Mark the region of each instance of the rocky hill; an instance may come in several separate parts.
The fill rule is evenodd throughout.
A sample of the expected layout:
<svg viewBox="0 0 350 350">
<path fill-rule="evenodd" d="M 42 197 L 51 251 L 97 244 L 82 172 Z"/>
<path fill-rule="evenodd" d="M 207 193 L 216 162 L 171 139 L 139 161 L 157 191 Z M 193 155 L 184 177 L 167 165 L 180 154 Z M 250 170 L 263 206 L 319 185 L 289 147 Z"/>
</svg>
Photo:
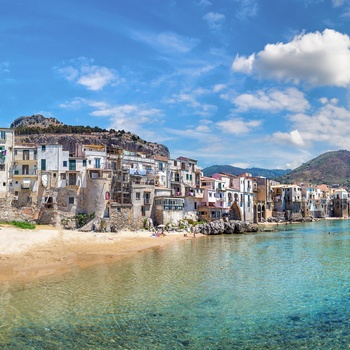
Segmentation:
<svg viewBox="0 0 350 350">
<path fill-rule="evenodd" d="M 55 126 L 60 125 L 64 125 L 55 118 L 47 118 L 42 115 L 38 114 L 37 114 L 30 117 L 24 116 L 18 118 L 14 120 L 15 121 L 11 124 L 10 128 L 27 127 L 37 127 L 46 128 L 53 125 Z"/>
<path fill-rule="evenodd" d="M 143 152 L 149 155 L 157 155 L 169 157 L 170 153 L 166 146 L 141 139 L 139 136 L 123 130 L 108 130 L 97 127 L 81 126 L 73 126 L 64 124 L 53 118 L 46 118 L 40 114 L 27 117 L 22 117 L 18 118 L 11 124 L 11 128 L 15 128 L 16 143 L 54 144 L 59 144 L 63 145 L 63 149 L 71 152 L 75 152 L 75 146 L 77 143 L 92 144 L 99 144 L 118 148 L 122 148 L 129 151 L 136 151 Z"/>
<path fill-rule="evenodd" d="M 340 150 L 338 151 L 333 151 L 325 153 L 305 163 L 299 167 L 280 177 L 276 178 L 276 180 L 282 183 L 292 183 L 299 182 L 319 184 L 323 183 L 328 185 L 337 184 L 346 187 L 350 187 L 350 152 L 346 150 Z"/>
<path fill-rule="evenodd" d="M 230 165 L 214 165 L 203 169 L 203 174 L 206 176 L 210 176 L 216 173 L 222 173 L 220 172 L 228 173 L 234 175 L 240 175 L 244 173 L 249 173 L 253 175 L 251 176 L 262 176 L 271 179 L 285 174 L 290 171 L 290 169 L 286 170 L 277 169 L 273 169 L 269 170 L 270 169 L 256 168 L 245 168 L 247 169 L 232 166 Z"/>
</svg>

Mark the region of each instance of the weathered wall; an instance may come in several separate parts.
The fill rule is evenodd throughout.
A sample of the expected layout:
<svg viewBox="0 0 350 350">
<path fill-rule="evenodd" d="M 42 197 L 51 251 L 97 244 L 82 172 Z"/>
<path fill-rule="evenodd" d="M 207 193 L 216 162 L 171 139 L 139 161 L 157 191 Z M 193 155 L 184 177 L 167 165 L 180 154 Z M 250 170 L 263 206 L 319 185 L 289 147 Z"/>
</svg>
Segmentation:
<svg viewBox="0 0 350 350">
<path fill-rule="evenodd" d="M 106 192 L 110 193 L 111 189 L 111 178 L 87 178 L 87 183 L 86 200 L 85 199 L 86 206 L 86 210 L 87 214 L 95 213 L 95 217 L 103 217 L 105 212 L 107 203 L 108 203 L 108 199 L 106 199 Z"/>
</svg>

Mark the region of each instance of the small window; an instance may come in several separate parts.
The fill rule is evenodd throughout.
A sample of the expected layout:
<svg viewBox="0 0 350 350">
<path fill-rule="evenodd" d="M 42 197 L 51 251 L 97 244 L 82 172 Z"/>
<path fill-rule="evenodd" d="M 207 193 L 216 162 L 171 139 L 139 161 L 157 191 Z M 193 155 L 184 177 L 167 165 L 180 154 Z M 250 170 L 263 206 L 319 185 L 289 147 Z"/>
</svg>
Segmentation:
<svg viewBox="0 0 350 350">
<path fill-rule="evenodd" d="M 136 192 L 136 200 L 140 200 L 140 192 Z"/>
<path fill-rule="evenodd" d="M 5 164 L 0 164 L 0 171 L 5 171 Z"/>
<path fill-rule="evenodd" d="M 86 167 L 87 163 L 85 159 L 83 161 L 83 167 Z"/>
<path fill-rule="evenodd" d="M 63 167 L 67 167 L 67 161 L 63 161 Z"/>
<path fill-rule="evenodd" d="M 0 131 L 0 139 L 5 140 L 6 140 L 6 132 L 4 131 Z"/>
<path fill-rule="evenodd" d="M 42 145 L 42 151 L 46 151 L 46 145 Z"/>
<path fill-rule="evenodd" d="M 3 186 L 6 186 L 6 182 L 3 182 Z"/>
<path fill-rule="evenodd" d="M 69 197 L 69 203 L 70 205 L 74 204 L 74 197 Z"/>
</svg>

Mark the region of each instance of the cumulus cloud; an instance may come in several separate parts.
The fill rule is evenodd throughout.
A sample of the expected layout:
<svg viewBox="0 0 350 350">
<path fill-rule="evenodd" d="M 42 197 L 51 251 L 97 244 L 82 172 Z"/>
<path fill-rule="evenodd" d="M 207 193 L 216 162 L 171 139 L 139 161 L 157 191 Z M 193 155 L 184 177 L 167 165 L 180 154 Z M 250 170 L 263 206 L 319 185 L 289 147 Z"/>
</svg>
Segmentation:
<svg viewBox="0 0 350 350">
<path fill-rule="evenodd" d="M 292 112 L 303 112 L 310 107 L 309 102 L 305 98 L 302 92 L 295 88 L 288 88 L 283 91 L 272 89 L 265 91 L 260 90 L 253 94 L 243 94 L 238 96 L 234 98 L 232 102 L 237 106 L 238 110 L 245 111 L 252 109 L 267 110 L 276 112 L 284 110 Z"/>
<path fill-rule="evenodd" d="M 272 137 L 272 141 L 276 141 L 278 142 L 290 144 L 298 146 L 304 146 L 305 144 L 302 137 L 299 132 L 298 130 L 294 130 L 289 133 L 285 133 L 279 132 L 274 133 Z"/>
<path fill-rule="evenodd" d="M 222 132 L 232 134 L 245 134 L 250 132 L 254 129 L 258 127 L 262 124 L 262 120 L 257 120 L 245 121 L 241 118 L 234 118 L 227 120 L 218 122 L 217 125 L 222 131 Z"/>
<path fill-rule="evenodd" d="M 218 13 L 214 12 L 210 12 L 203 16 L 204 21 L 205 20 L 206 20 L 210 28 L 214 30 L 218 30 L 222 28 L 223 23 L 225 20 L 225 15 Z"/>
<path fill-rule="evenodd" d="M 120 83 L 122 80 L 118 77 L 117 73 L 113 70 L 103 66 L 98 66 L 93 64 L 93 59 L 88 59 L 84 57 L 79 58 L 70 61 L 70 65 L 65 65 L 61 67 L 54 67 L 55 71 L 62 76 L 67 80 L 83 86 L 90 90 L 97 91 L 102 89 L 108 85 Z"/>
<path fill-rule="evenodd" d="M 281 43 L 266 45 L 263 51 L 253 54 L 248 57 L 241 56 L 237 56 L 231 66 L 234 71 L 250 74 L 256 74 L 261 77 L 283 81 L 298 83 L 303 82 L 315 86 L 330 86 L 347 87 L 350 83 L 350 40 L 349 36 L 330 29 L 327 29 L 322 32 L 308 33 L 295 36 L 292 41 L 285 44 Z"/>
<path fill-rule="evenodd" d="M 350 134 L 350 110 L 343 107 L 338 106 L 336 99 L 326 100 L 328 99 L 323 99 L 324 105 L 312 114 L 298 113 L 290 117 L 290 121 L 292 124 L 293 131 L 289 133 L 277 132 L 273 134 L 271 140 L 279 142 L 290 143 L 299 146 L 308 146 L 315 144 L 329 145 L 329 147 L 335 147 L 343 149 L 350 149 L 350 140 L 348 135 Z"/>
</svg>

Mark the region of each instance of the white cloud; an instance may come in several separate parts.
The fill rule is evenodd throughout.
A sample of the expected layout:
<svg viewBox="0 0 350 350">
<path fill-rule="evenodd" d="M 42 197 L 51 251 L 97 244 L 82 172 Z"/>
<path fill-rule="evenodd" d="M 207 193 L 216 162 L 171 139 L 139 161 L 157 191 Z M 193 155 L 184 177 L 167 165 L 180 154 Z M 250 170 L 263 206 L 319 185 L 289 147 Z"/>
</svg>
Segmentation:
<svg viewBox="0 0 350 350">
<path fill-rule="evenodd" d="M 10 73 L 10 71 L 9 66 L 10 66 L 9 62 L 0 62 L 0 73 Z"/>
<path fill-rule="evenodd" d="M 279 132 L 274 133 L 272 137 L 272 141 L 273 141 L 290 144 L 297 146 L 304 146 L 305 144 L 302 137 L 299 132 L 298 130 L 294 130 L 289 133 L 285 133 Z"/>
<path fill-rule="evenodd" d="M 197 4 L 201 6 L 206 6 L 204 7 L 209 6 L 213 4 L 208 0 L 200 0 Z"/>
<path fill-rule="evenodd" d="M 165 52 L 174 52 L 182 54 L 186 53 L 190 51 L 199 44 L 199 40 L 194 38 L 187 37 L 181 36 L 175 33 L 171 32 L 163 32 L 159 33 L 147 32 L 134 31 L 131 36 L 136 40 L 140 41 L 152 47 L 158 51 Z"/>
<path fill-rule="evenodd" d="M 79 58 L 70 61 L 70 66 L 56 67 L 54 69 L 67 80 L 76 83 L 85 87 L 90 90 L 97 91 L 103 89 L 105 86 L 113 84 L 120 83 L 122 80 L 118 78 L 117 73 L 113 70 L 106 67 L 101 66 L 93 65 L 93 59 L 88 59 L 84 57 Z"/>
<path fill-rule="evenodd" d="M 293 38 L 293 40 L 286 44 L 280 43 L 266 45 L 263 51 L 249 56 L 250 57 L 237 56 L 232 65 L 232 70 L 240 72 L 250 74 L 256 73 L 259 77 L 274 79 L 282 81 L 291 81 L 295 83 L 305 82 L 314 86 L 332 86 L 347 87 L 350 83 L 350 40 L 349 36 L 330 29 L 326 29 L 322 33 L 318 32 L 298 35 Z"/>
<path fill-rule="evenodd" d="M 259 120 L 244 121 L 242 118 L 233 118 L 228 120 L 218 122 L 217 125 L 224 133 L 237 134 L 244 134 L 248 133 L 254 129 L 258 127 L 263 123 Z"/>
<path fill-rule="evenodd" d="M 288 88 L 287 90 L 281 91 L 275 89 L 271 89 L 265 92 L 265 91 L 260 90 L 253 94 L 243 94 L 233 99 L 233 103 L 237 106 L 238 110 L 245 111 L 252 109 L 258 109 L 262 110 L 275 111 L 275 112 L 285 110 L 293 112 L 302 112 L 306 110 L 310 107 L 309 102 L 305 98 L 302 92 L 295 88 Z"/>
<path fill-rule="evenodd" d="M 245 169 L 250 167 L 250 164 L 246 162 L 237 162 L 230 164 L 232 166 L 241 168 Z"/>
<path fill-rule="evenodd" d="M 226 85 L 224 84 L 216 84 L 213 88 L 213 92 L 216 93 L 220 92 L 226 88 Z"/>
<path fill-rule="evenodd" d="M 177 94 L 173 94 L 170 98 L 165 101 L 165 103 L 174 104 L 184 104 L 194 109 L 194 113 L 198 115 L 204 116 L 208 116 L 212 115 L 217 111 L 217 107 L 215 105 L 211 105 L 206 103 L 202 103 L 198 101 L 198 98 L 209 93 L 211 91 L 201 88 L 197 88 L 190 93 L 184 92 Z"/>
<path fill-rule="evenodd" d="M 65 102 L 60 105 L 61 108 L 70 109 L 80 109 L 84 107 L 87 107 L 91 109 L 90 115 L 97 117 L 107 117 L 110 123 L 108 127 L 118 130 L 123 130 L 138 134 L 139 136 L 146 137 L 146 136 L 155 141 L 156 140 L 160 142 L 161 139 L 158 132 L 157 133 L 149 129 L 154 129 L 155 124 L 159 125 L 163 123 L 162 116 L 163 118 L 163 113 L 158 109 L 152 108 L 145 104 L 141 105 L 126 104 L 122 105 L 111 105 L 103 101 L 90 100 L 82 98 L 76 98 L 71 101 Z"/>
<path fill-rule="evenodd" d="M 274 141 L 293 144 L 299 146 L 310 146 L 314 144 L 319 144 L 323 146 L 328 145 L 328 148 L 336 147 L 343 149 L 350 149 L 350 141 L 349 137 L 350 131 L 350 110 L 337 106 L 336 101 L 332 99 L 331 101 L 324 100 L 324 105 L 312 115 L 308 115 L 303 113 L 298 113 L 290 117 L 290 120 L 292 124 L 293 131 L 289 133 L 277 132 L 273 134 L 271 140 Z"/>
<path fill-rule="evenodd" d="M 253 54 L 248 57 L 248 58 L 241 56 L 237 55 L 232 65 L 232 69 L 235 71 L 242 72 L 242 73 L 251 74 L 253 71 L 255 60 L 255 54 Z"/>
<path fill-rule="evenodd" d="M 236 13 L 236 17 L 242 20 L 244 20 L 248 18 L 249 17 L 253 17 L 257 15 L 258 9 L 257 1 L 255 0 L 235 0 L 239 5 L 239 7 Z"/>
<path fill-rule="evenodd" d="M 204 21 L 205 20 L 206 20 L 210 28 L 214 30 L 218 30 L 222 28 L 223 23 L 225 20 L 226 16 L 222 14 L 214 12 L 210 12 L 203 16 Z"/>
<path fill-rule="evenodd" d="M 332 3 L 334 7 L 338 7 L 343 5 L 345 2 L 345 0 L 332 0 Z"/>
</svg>

